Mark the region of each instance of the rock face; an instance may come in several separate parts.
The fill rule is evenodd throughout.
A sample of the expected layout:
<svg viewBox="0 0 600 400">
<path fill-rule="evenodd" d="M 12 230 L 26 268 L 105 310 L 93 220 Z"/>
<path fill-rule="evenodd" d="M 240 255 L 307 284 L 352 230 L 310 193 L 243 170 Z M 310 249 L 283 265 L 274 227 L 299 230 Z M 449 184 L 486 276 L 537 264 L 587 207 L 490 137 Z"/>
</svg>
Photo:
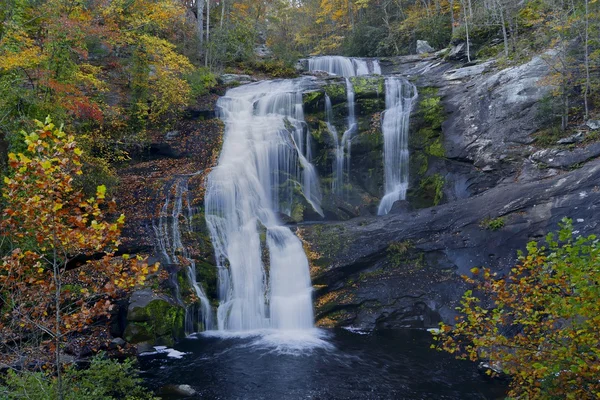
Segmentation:
<svg viewBox="0 0 600 400">
<path fill-rule="evenodd" d="M 525 64 L 501 70 L 493 61 L 463 66 L 444 61 L 436 55 L 387 58 L 380 61 L 384 74 L 402 74 L 416 83 L 420 94 L 418 103 L 411 118 L 411 165 L 408 203 L 397 204 L 388 216 L 376 218 L 368 216 L 343 222 L 300 225 L 298 230 L 311 254 L 318 323 L 323 326 L 354 326 L 366 329 L 409 327 L 435 327 L 439 321 L 452 322 L 459 299 L 465 289 L 460 274 L 468 274 L 472 267 L 488 266 L 498 271 L 506 271 L 515 262 L 517 250 L 523 250 L 528 240 L 542 240 L 547 232 L 555 230 L 562 217 L 571 217 L 579 234 L 592 233 L 600 220 L 595 211 L 599 201 L 600 144 L 584 133 L 586 129 L 595 130 L 594 121 L 581 128 L 583 132 L 554 141 L 549 149 L 538 143 L 537 136 L 548 122 L 542 109 L 542 102 L 553 88 L 542 84 L 542 79 L 550 72 L 548 59 L 556 58 L 556 52 L 548 51 Z M 459 44 L 447 58 L 461 61 L 464 47 Z"/>
<path fill-rule="evenodd" d="M 359 218 L 344 222 L 299 226 L 298 233 L 308 245 L 312 259 L 311 271 L 316 289 L 316 311 L 318 322 L 322 326 L 350 325 L 365 329 L 411 327 L 435 327 L 439 321 L 452 323 L 458 301 L 465 289 L 459 275 L 468 274 L 471 267 L 484 266 L 504 272 L 514 264 L 517 250 L 523 250 L 528 241 L 541 239 L 548 232 L 555 229 L 563 217 L 572 218 L 577 233 L 584 235 L 595 231 L 600 221 L 598 210 L 600 206 L 600 161 L 594 160 L 580 169 L 537 182 L 504 184 L 465 200 L 418 211 L 398 213 L 376 218 Z M 485 227 L 494 225 L 485 223 L 498 218 L 502 219 L 503 226 L 496 231 Z"/>
<path fill-rule="evenodd" d="M 520 66 L 502 69 L 493 61 L 465 65 L 465 43 L 458 43 L 442 60 L 442 53 L 380 59 L 382 73 L 403 75 L 417 86 L 420 95 L 411 117 L 410 149 L 410 179 L 407 201 L 396 203 L 388 216 L 375 217 L 383 185 L 383 140 L 381 132 L 381 114 L 385 107 L 385 76 L 363 76 L 350 78 L 354 90 L 357 133 L 352 140 L 350 168 L 344 196 L 333 192 L 332 184 L 336 145 L 325 120 L 326 97 L 331 100 L 331 123 L 340 134 L 348 128 L 347 80 L 318 74 L 302 94 L 305 121 L 312 143 L 312 161 L 320 177 L 325 221 L 300 199 L 293 205 L 291 215 L 284 218 L 289 224 L 300 223 L 297 229 L 311 256 L 318 323 L 324 326 L 352 325 L 362 328 L 435 327 L 439 321 L 451 322 L 464 288 L 460 275 L 477 266 L 488 266 L 503 272 L 514 263 L 517 250 L 555 228 L 563 216 L 571 217 L 581 234 L 593 232 L 600 217 L 595 217 L 598 195 L 600 145 L 584 131 L 597 129 L 594 121 L 588 121 L 582 135 L 552 139 L 551 149 L 543 147 L 536 138 L 546 122 L 541 104 L 553 88 L 541 84 L 550 71 L 546 60 L 557 56 L 552 50 Z M 179 335 L 179 310 L 166 298 L 142 292 L 144 302 L 131 303 L 127 339 L 169 345 L 167 338 Z M 210 167 L 201 146 L 190 147 L 207 135 L 192 136 L 183 129 L 180 134 L 172 134 L 154 146 L 153 157 L 169 160 L 170 175 L 189 173 Z M 209 297 L 216 297 L 216 276 L 210 254 L 210 243 L 203 233 L 202 195 L 191 199 L 199 211 L 192 221 L 196 228 L 186 243 L 195 248 L 199 282 L 210 282 Z M 238 75 L 221 77 L 224 84 L 250 83 L 253 78 Z M 137 220 L 146 237 L 151 236 L 151 218 Z M 190 180 L 190 192 L 201 192 L 201 174 L 196 181 Z M 163 178 L 162 200 L 173 187 Z M 306 59 L 298 64 L 298 70 L 307 70 Z M 212 143 L 214 164 L 219 144 Z M 161 170 L 162 164 L 153 165 L 152 175 Z M 152 324 L 158 335 L 152 336 L 148 326 Z M 215 119 L 204 122 L 216 125 Z M 498 230 L 487 228 L 502 225 Z"/>
</svg>

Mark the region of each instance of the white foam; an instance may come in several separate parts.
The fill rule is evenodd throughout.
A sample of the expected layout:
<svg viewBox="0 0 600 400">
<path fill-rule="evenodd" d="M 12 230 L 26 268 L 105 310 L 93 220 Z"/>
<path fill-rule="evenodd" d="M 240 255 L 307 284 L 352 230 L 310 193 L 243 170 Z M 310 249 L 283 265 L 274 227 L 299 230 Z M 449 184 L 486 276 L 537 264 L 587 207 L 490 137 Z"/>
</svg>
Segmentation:
<svg viewBox="0 0 600 400">
<path fill-rule="evenodd" d="M 165 354 L 166 352 L 167 357 L 176 359 L 180 359 L 187 354 L 165 346 L 154 346 L 155 351 L 141 353 L 140 356 L 147 356 L 161 354 Z"/>
</svg>

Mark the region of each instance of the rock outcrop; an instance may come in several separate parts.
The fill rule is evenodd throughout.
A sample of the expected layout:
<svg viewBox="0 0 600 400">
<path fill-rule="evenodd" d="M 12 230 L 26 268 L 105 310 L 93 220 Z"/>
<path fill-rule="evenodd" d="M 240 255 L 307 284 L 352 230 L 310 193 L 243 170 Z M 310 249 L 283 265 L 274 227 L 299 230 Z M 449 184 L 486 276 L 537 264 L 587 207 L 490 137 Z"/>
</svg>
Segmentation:
<svg viewBox="0 0 600 400">
<path fill-rule="evenodd" d="M 486 266 L 498 271 L 505 271 L 515 263 L 517 250 L 523 250 L 528 241 L 542 239 L 547 232 L 555 229 L 563 216 L 573 219 L 576 234 L 584 235 L 596 231 L 600 220 L 600 160 L 594 160 L 580 169 L 535 182 L 503 184 L 468 199 L 418 211 L 398 213 L 376 218 L 359 218 L 342 222 L 299 226 L 297 230 L 307 245 L 312 259 L 311 271 L 316 291 L 316 311 L 319 324 L 324 326 L 349 325 L 365 329 L 411 327 L 435 327 L 439 321 L 452 323 L 458 301 L 465 288 L 459 275 L 469 274 L 470 268 Z M 502 221 L 494 225 L 489 221 Z M 489 226 L 500 228 L 492 231 Z"/>
</svg>

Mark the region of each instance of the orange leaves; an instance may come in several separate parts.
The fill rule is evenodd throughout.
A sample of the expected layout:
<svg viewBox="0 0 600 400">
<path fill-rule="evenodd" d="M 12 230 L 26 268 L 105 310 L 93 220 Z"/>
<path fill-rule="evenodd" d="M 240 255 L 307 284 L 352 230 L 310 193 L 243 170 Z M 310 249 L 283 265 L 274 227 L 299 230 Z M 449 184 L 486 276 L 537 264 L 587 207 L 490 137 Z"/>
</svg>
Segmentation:
<svg viewBox="0 0 600 400">
<path fill-rule="evenodd" d="M 3 195 L 7 201 L 0 227 L 2 239 L 10 239 L 17 247 L 1 261 L 0 268 L 0 300 L 10 299 L 9 312 L 0 317 L 0 325 L 27 331 L 42 330 L 53 335 L 55 340 L 61 340 L 70 332 L 83 331 L 99 316 L 109 317 L 112 305 L 110 299 L 144 283 L 147 275 L 156 272 L 156 266 L 148 266 L 145 260 L 114 257 L 124 219 L 122 214 L 115 223 L 108 221 L 106 216 L 116 210 L 114 201 L 106 199 L 107 189 L 102 185 L 98 186 L 96 197 L 85 200 L 82 192 L 73 187 L 73 176 L 80 172 L 82 151 L 78 148 L 71 135 L 65 135 L 61 128 L 56 128 L 48 118 L 44 123 L 38 122 L 39 129 L 31 134 L 23 133 L 28 150 L 9 156 L 11 171 L 4 181 Z M 56 305 L 58 301 L 60 318 L 56 319 Z"/>
</svg>

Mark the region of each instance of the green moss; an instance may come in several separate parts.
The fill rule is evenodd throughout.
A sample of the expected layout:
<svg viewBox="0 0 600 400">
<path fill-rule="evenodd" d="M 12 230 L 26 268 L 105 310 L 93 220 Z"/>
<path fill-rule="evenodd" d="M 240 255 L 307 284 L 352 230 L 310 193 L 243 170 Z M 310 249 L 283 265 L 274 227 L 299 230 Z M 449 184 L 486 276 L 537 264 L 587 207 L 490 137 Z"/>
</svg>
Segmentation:
<svg viewBox="0 0 600 400">
<path fill-rule="evenodd" d="M 436 157 L 441 158 L 445 157 L 445 150 L 441 142 L 441 138 L 439 138 L 432 143 L 431 143 L 426 152 L 430 155 Z"/>
<path fill-rule="evenodd" d="M 323 98 L 324 96 L 324 92 L 314 90 L 316 91 L 303 92 L 303 104 L 305 112 L 309 112 L 313 110 L 317 110 L 323 106 L 319 107 L 322 103 Z"/>
<path fill-rule="evenodd" d="M 354 91 L 356 99 L 367 98 L 372 98 L 383 97 L 385 90 L 385 78 L 382 76 L 358 76 L 349 78 L 353 86 Z"/>
<path fill-rule="evenodd" d="M 137 307 L 130 311 L 128 315 L 128 323 L 124 336 L 127 341 L 131 343 L 149 342 L 156 343 L 172 343 L 175 339 L 184 338 L 185 310 L 181 307 L 174 305 L 163 299 L 155 299 L 150 302 L 144 307 Z"/>
<path fill-rule="evenodd" d="M 303 221 L 304 217 L 304 212 L 305 208 L 304 204 L 297 202 L 296 202 L 293 207 L 290 216 L 292 220 L 296 222 L 300 222 Z"/>
<path fill-rule="evenodd" d="M 440 203 L 443 197 L 443 189 L 445 182 L 444 178 L 439 174 L 435 174 L 426 177 L 420 181 L 419 187 L 415 188 L 409 189 L 407 196 L 408 199 L 415 208 L 425 208 L 437 205 Z"/>
<path fill-rule="evenodd" d="M 342 82 L 337 83 L 330 83 L 324 86 L 324 90 L 326 94 L 330 97 L 331 101 L 335 103 L 344 102 L 347 100 L 346 85 Z"/>
</svg>

